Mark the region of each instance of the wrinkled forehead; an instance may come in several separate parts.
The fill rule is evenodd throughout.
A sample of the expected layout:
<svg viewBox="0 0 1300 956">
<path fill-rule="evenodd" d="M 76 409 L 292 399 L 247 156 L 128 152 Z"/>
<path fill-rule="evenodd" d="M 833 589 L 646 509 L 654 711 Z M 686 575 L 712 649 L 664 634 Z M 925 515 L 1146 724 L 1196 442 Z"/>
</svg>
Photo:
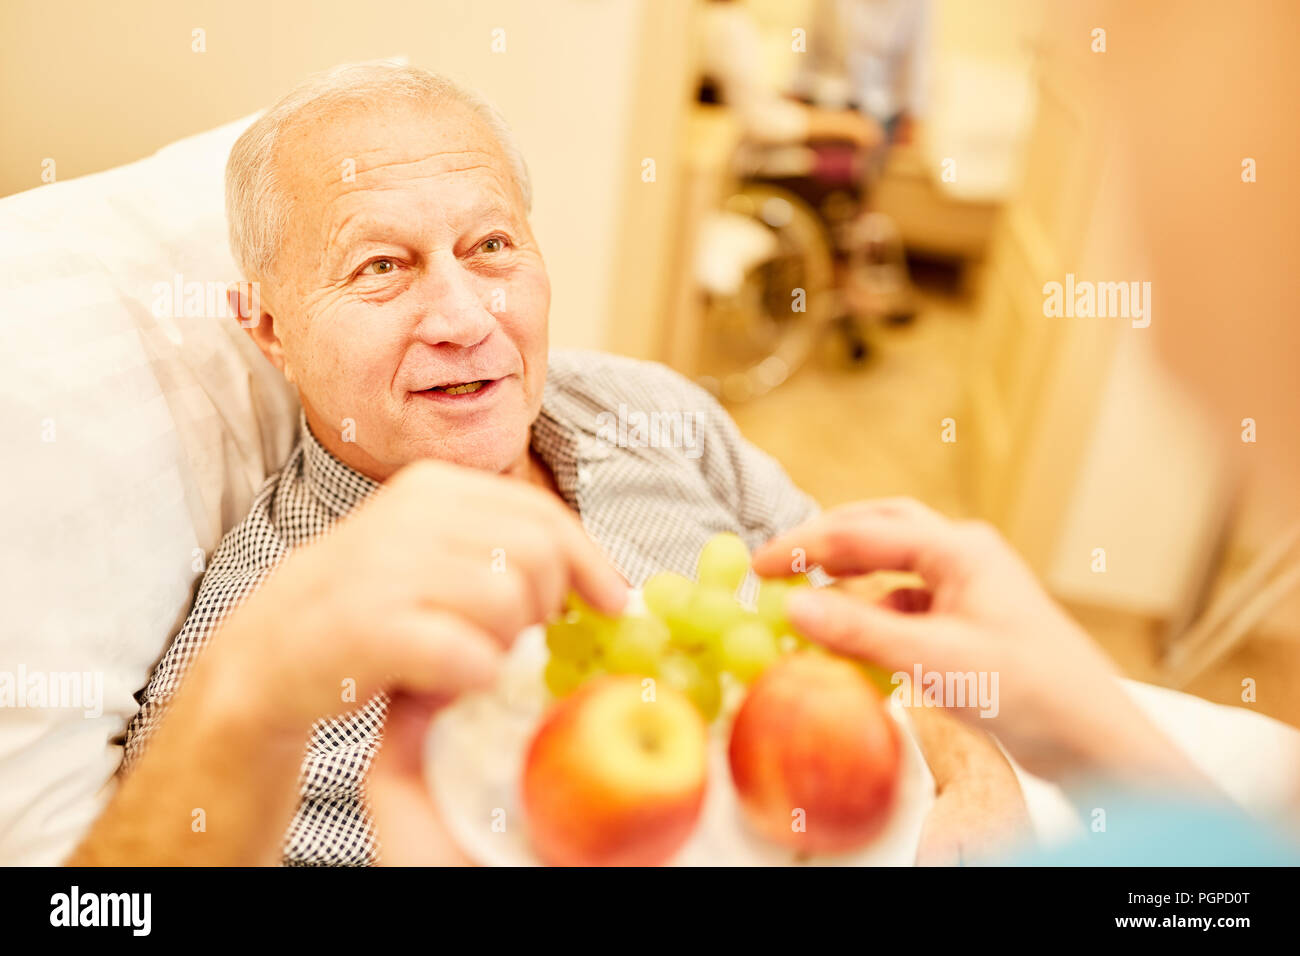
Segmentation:
<svg viewBox="0 0 1300 956">
<path fill-rule="evenodd" d="M 387 102 L 345 101 L 295 121 L 278 139 L 274 161 L 276 179 L 283 196 L 290 202 L 297 222 L 326 220 L 344 199 L 349 207 L 372 196 L 378 201 L 412 190 L 453 186 L 458 198 L 480 200 L 463 192 L 486 193 L 499 204 L 522 208 L 522 199 L 510 162 L 496 135 L 480 115 L 457 101 L 445 98 L 437 101 L 402 99 Z"/>
</svg>

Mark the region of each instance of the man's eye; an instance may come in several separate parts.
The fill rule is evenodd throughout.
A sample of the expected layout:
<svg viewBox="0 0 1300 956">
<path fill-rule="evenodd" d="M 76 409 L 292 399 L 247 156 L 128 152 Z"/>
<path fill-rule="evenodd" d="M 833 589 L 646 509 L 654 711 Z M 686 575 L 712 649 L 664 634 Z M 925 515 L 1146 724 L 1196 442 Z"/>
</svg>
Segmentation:
<svg viewBox="0 0 1300 956">
<path fill-rule="evenodd" d="M 373 261 L 362 267 L 360 274 L 382 275 L 387 274 L 395 270 L 397 266 L 394 260 L 386 258 L 381 258 Z"/>
<path fill-rule="evenodd" d="M 506 247 L 506 241 L 503 237 L 495 236 L 489 238 L 482 243 L 479 248 L 485 252 L 493 253 L 501 251 Z"/>
</svg>

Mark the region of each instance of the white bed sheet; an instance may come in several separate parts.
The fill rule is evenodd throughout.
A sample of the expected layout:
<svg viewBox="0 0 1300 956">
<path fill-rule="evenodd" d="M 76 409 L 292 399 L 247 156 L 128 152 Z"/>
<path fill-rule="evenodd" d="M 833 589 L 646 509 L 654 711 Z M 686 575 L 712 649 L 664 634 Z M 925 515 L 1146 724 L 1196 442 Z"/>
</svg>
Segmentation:
<svg viewBox="0 0 1300 956">
<path fill-rule="evenodd" d="M 1287 811 L 1293 812 L 1300 798 L 1300 731 L 1270 717 L 1239 707 L 1225 706 L 1167 688 L 1126 679 L 1121 682 L 1141 709 L 1202 772 L 1243 809 L 1266 818 Z M 1029 773 L 1012 761 L 1021 783 L 1036 836 L 1041 844 L 1048 847 L 1060 845 L 1084 833 L 1084 821 L 1059 787 Z"/>
</svg>

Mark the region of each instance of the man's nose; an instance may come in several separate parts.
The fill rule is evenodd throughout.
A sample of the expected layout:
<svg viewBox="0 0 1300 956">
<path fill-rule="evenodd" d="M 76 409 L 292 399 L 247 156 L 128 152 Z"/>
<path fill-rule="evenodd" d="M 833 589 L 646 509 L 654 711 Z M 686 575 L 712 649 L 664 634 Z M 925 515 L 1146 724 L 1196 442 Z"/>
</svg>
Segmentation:
<svg viewBox="0 0 1300 956">
<path fill-rule="evenodd" d="M 496 326 L 497 319 L 488 309 L 487 292 L 479 287 L 480 283 L 456 261 L 433 264 L 422 278 L 420 292 L 423 297 L 423 314 L 416 330 L 417 337 L 431 345 L 449 344 L 467 347 L 476 345 L 488 336 Z"/>
</svg>

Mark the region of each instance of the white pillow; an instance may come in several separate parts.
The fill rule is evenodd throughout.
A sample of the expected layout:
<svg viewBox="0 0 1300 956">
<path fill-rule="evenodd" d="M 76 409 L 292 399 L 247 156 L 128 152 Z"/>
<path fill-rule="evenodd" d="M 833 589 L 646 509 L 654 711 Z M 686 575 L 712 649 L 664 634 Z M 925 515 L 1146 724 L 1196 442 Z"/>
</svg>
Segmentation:
<svg viewBox="0 0 1300 956">
<path fill-rule="evenodd" d="M 231 144 L 253 117 L 172 144 L 141 162 L 67 182 L 50 184 L 0 201 L 0 434 L 5 452 L 0 558 L 5 621 L 0 647 L 0 864 L 58 863 L 70 850 L 109 797 L 121 750 L 114 741 L 137 709 L 133 697 L 183 621 L 205 562 L 227 529 L 241 520 L 264 477 L 282 467 L 295 436 L 296 397 L 233 319 L 213 314 L 225 303 L 220 288 L 238 276 L 228 251 L 223 206 L 223 169 Z M 215 294 L 194 313 L 161 293 L 176 284 L 201 283 Z M 89 674 L 60 688 L 58 675 Z"/>
</svg>

